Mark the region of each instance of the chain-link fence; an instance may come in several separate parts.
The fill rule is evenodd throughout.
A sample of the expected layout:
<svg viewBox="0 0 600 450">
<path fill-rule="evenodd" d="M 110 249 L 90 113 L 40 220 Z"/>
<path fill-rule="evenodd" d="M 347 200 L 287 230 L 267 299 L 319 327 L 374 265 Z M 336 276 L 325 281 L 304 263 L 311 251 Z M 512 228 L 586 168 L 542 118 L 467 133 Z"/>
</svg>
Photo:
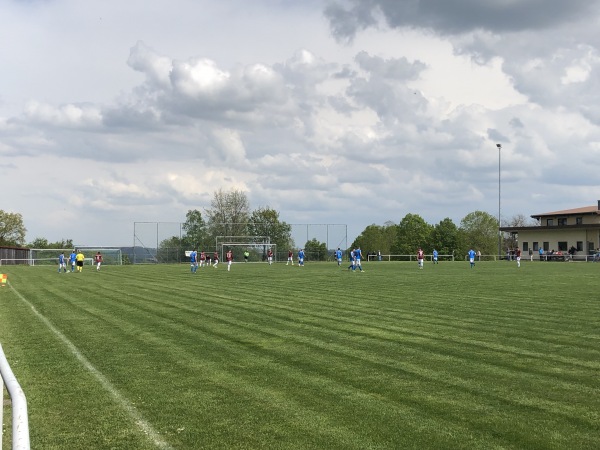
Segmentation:
<svg viewBox="0 0 600 450">
<path fill-rule="evenodd" d="M 185 242 L 185 231 L 181 222 L 134 222 L 133 247 L 127 256 L 129 261 L 135 264 L 146 263 L 172 263 L 187 262 L 185 252 L 191 250 L 190 245 Z M 327 260 L 333 258 L 332 254 L 338 247 L 345 251 L 348 245 L 347 224 L 290 224 L 290 236 L 289 249 L 282 245 L 278 245 L 275 260 L 280 261 L 287 261 L 288 251 L 292 250 L 295 256 L 300 248 L 305 249 L 306 260 Z M 218 250 L 218 242 L 203 245 L 202 251 L 211 253 Z"/>
<path fill-rule="evenodd" d="M 348 246 L 347 224 L 291 224 L 291 235 L 294 245 L 294 250 L 302 248 L 305 252 L 307 261 L 323 261 L 333 259 L 334 257 L 333 253 L 338 248 L 342 249 L 345 253 Z M 287 251 L 277 259 L 283 261 L 287 261 Z M 284 249 L 278 249 L 282 254 Z"/>
</svg>

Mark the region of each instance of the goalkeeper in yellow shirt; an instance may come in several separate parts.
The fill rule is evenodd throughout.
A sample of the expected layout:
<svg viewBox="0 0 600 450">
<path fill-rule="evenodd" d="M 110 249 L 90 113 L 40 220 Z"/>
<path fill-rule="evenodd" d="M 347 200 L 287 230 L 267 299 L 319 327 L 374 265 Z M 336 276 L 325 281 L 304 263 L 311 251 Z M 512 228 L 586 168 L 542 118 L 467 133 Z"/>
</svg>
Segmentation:
<svg viewBox="0 0 600 450">
<path fill-rule="evenodd" d="M 76 262 L 77 272 L 82 272 L 85 257 L 84 254 L 82 252 L 78 250 L 77 253 L 76 258 Z"/>
</svg>

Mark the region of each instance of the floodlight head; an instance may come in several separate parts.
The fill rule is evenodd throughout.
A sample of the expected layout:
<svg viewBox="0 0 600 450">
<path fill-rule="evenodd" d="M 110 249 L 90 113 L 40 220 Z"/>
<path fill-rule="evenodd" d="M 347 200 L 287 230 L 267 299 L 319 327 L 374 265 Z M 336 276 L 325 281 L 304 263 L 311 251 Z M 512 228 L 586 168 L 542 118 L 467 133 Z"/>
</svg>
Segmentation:
<svg viewBox="0 0 600 450">
<path fill-rule="evenodd" d="M 497 148 L 501 149 L 501 144 L 496 144 Z"/>
</svg>

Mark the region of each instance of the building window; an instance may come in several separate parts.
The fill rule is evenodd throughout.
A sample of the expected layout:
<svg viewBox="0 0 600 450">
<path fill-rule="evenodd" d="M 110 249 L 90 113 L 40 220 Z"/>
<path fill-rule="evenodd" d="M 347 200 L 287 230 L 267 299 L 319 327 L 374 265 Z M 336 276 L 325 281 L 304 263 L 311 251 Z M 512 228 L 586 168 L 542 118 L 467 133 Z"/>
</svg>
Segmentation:
<svg viewBox="0 0 600 450">
<path fill-rule="evenodd" d="M 558 226 L 566 226 L 567 224 L 567 218 L 557 218 Z"/>
<path fill-rule="evenodd" d="M 559 241 L 558 244 L 558 250 L 561 251 L 567 251 L 568 249 L 567 242 L 565 241 Z"/>
<path fill-rule="evenodd" d="M 523 251 L 526 252 L 529 250 L 528 242 L 523 242 L 522 247 L 523 245 Z"/>
<path fill-rule="evenodd" d="M 576 225 L 582 225 L 583 223 L 583 218 L 581 217 L 576 217 Z"/>
<path fill-rule="evenodd" d="M 533 242 L 533 251 L 539 251 L 539 243 L 537 242 Z"/>
<path fill-rule="evenodd" d="M 578 252 L 583 251 L 583 242 L 581 241 L 577 241 L 576 244 L 576 249 Z"/>
<path fill-rule="evenodd" d="M 546 224 L 548 226 L 553 226 L 553 219 L 547 219 Z"/>
<path fill-rule="evenodd" d="M 543 242 L 543 248 L 545 252 L 549 251 L 549 242 Z"/>
</svg>

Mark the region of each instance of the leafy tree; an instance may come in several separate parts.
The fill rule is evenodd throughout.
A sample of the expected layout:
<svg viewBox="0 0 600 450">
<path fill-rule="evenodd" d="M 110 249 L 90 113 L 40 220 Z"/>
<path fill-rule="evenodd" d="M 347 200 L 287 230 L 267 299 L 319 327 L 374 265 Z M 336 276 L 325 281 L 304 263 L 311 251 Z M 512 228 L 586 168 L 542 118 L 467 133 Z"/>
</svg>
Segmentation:
<svg viewBox="0 0 600 450">
<path fill-rule="evenodd" d="M 186 216 L 186 220 L 182 227 L 185 233 L 182 244 L 185 247 L 189 250 L 196 248 L 205 248 L 209 246 L 208 229 L 200 211 L 196 210 L 188 210 Z"/>
<path fill-rule="evenodd" d="M 498 223 L 497 218 L 486 212 L 480 211 L 475 211 L 466 215 L 461 221 L 460 226 L 463 242 L 461 254 L 465 255 L 470 248 L 485 254 L 492 255 L 497 253 L 498 229 Z"/>
<path fill-rule="evenodd" d="M 321 243 L 315 238 L 307 241 L 304 248 L 307 260 L 320 261 L 325 261 L 327 257 L 328 251 L 326 243 Z"/>
<path fill-rule="evenodd" d="M 260 207 L 252 212 L 248 227 L 248 234 L 255 237 L 266 236 L 270 238 L 271 243 L 276 244 L 279 251 L 284 251 L 291 246 L 291 225 L 279 220 L 279 213 L 275 210 L 268 207 L 264 208 Z"/>
<path fill-rule="evenodd" d="M 54 242 L 55 243 L 50 243 L 51 248 L 64 249 L 74 248 L 73 240 L 71 239 L 62 239 L 62 240 Z"/>
<path fill-rule="evenodd" d="M 426 222 L 421 216 L 408 213 L 401 221 L 398 226 L 398 234 L 395 246 L 392 249 L 393 253 L 402 254 L 413 254 L 419 246 L 426 252 L 431 252 L 430 240 L 433 227 Z"/>
<path fill-rule="evenodd" d="M 72 239 L 63 239 L 59 241 L 54 242 L 50 242 L 45 238 L 38 237 L 32 242 L 27 245 L 31 248 L 38 249 L 69 249 L 74 247 Z"/>
<path fill-rule="evenodd" d="M 389 222 L 382 226 L 373 224 L 366 227 L 363 231 L 353 242 L 351 246 L 353 248 L 359 247 L 366 251 L 381 251 L 382 254 L 389 254 L 397 239 L 397 234 L 398 230 L 396 225 L 391 222 Z"/>
<path fill-rule="evenodd" d="M 445 255 L 458 254 L 461 250 L 460 237 L 460 231 L 450 218 L 445 218 L 436 225 L 434 227 L 431 234 L 431 246 L 437 249 L 440 255 Z"/>
<path fill-rule="evenodd" d="M 244 192 L 236 190 L 225 192 L 220 189 L 214 193 L 214 197 L 211 203 L 211 207 L 205 211 L 210 234 L 213 239 L 218 236 L 245 236 L 248 234 L 247 225 L 249 217 L 249 202 L 247 196 Z"/>
<path fill-rule="evenodd" d="M 24 225 L 22 215 L 18 213 L 11 213 L 0 210 L 0 246 L 23 246 L 25 242 L 26 229 Z"/>
<path fill-rule="evenodd" d="M 185 261 L 185 251 L 189 249 L 183 239 L 176 236 L 174 236 L 160 242 L 156 257 L 159 263 L 172 263 Z"/>
<path fill-rule="evenodd" d="M 46 238 L 42 238 L 38 237 L 28 245 L 30 248 L 37 249 L 45 249 L 50 248 L 48 240 Z"/>
</svg>

